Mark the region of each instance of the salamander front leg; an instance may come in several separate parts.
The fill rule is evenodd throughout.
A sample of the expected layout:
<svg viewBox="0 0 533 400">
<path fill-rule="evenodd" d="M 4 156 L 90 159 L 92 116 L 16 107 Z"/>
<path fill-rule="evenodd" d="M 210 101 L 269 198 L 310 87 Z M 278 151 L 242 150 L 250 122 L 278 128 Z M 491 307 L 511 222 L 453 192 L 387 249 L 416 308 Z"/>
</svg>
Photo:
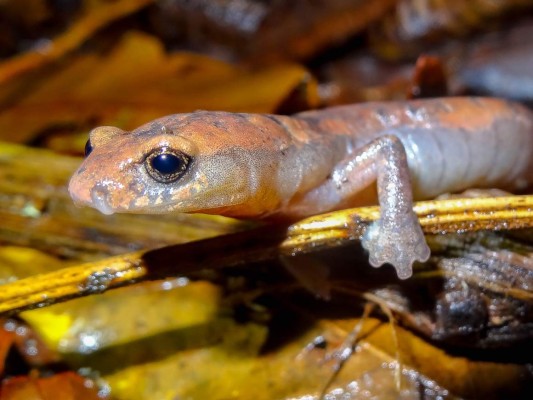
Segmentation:
<svg viewBox="0 0 533 400">
<path fill-rule="evenodd" d="M 391 263 L 395 268 L 399 278 L 404 279 L 409 278 L 412 274 L 412 264 L 416 261 L 427 261 L 430 255 L 430 250 L 425 240 L 417 217 L 413 210 L 413 204 L 412 189 L 405 150 L 400 140 L 394 136 L 384 136 L 371 145 L 378 147 L 376 154 L 378 195 L 381 212 L 380 219 L 373 223 L 364 235 L 362 244 L 369 252 L 370 256 L 369 260 L 371 265 L 378 267 L 385 263 Z"/>
<path fill-rule="evenodd" d="M 430 255 L 430 250 L 426 242 L 417 217 L 413 210 L 413 200 L 411 182 L 405 150 L 400 140 L 394 134 L 379 137 L 351 155 L 336 166 L 330 180 L 309 193 L 304 199 L 308 204 L 312 203 L 325 211 L 336 208 L 347 199 L 352 198 L 360 191 L 377 179 L 379 205 L 381 209 L 380 218 L 371 225 L 363 237 L 362 245 L 369 251 L 369 263 L 375 267 L 388 263 L 394 266 L 400 279 L 406 279 L 412 275 L 412 265 L 414 261 L 427 261 Z"/>
</svg>

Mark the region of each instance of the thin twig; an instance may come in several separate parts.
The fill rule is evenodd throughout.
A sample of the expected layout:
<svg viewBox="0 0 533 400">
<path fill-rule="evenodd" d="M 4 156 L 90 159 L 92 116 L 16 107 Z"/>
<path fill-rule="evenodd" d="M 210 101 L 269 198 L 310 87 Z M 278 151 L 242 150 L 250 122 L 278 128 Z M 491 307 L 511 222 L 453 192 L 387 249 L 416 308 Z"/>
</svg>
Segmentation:
<svg viewBox="0 0 533 400">
<path fill-rule="evenodd" d="M 276 258 L 280 255 L 296 255 L 347 244 L 359 240 L 367 226 L 379 217 L 379 209 L 375 207 L 365 207 L 311 217 L 291 226 L 269 226 L 219 237 L 109 258 L 98 262 L 66 268 L 58 271 L 31 277 L 3 285 L 0 294 L 0 313 L 13 313 L 99 292 L 136 282 L 184 275 L 204 269 L 213 269 Z M 450 233 L 475 231 L 483 229 L 514 229 L 533 227 L 533 196 L 506 197 L 479 199 L 457 199 L 422 202 L 415 204 L 415 210 L 426 233 Z"/>
</svg>

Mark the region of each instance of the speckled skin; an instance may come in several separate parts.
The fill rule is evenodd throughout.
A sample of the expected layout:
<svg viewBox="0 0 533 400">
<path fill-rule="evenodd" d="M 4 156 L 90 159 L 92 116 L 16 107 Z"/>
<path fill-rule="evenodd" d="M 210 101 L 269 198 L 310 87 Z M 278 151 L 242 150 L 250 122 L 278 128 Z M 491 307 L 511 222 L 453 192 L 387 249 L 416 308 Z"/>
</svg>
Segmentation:
<svg viewBox="0 0 533 400">
<path fill-rule="evenodd" d="M 413 196 L 417 199 L 431 198 L 441 193 L 460 191 L 470 187 L 496 187 L 509 190 L 523 189 L 533 182 L 533 117 L 529 110 L 517 104 L 495 99 L 465 98 L 448 98 L 405 102 L 369 103 L 305 112 L 289 117 L 282 116 L 201 111 L 189 114 L 172 115 L 156 120 L 128 133 L 113 127 L 95 128 L 89 136 L 94 149 L 71 179 L 69 190 L 76 203 L 95 207 L 104 213 L 121 212 L 149 213 L 200 212 L 243 218 L 297 218 L 341 208 L 379 201 L 383 215 L 365 236 L 363 244 L 369 251 L 371 264 L 375 266 L 388 262 L 394 265 L 401 279 L 410 277 L 412 263 L 416 260 L 425 261 L 430 255 L 412 206 Z M 185 174 L 177 181 L 167 184 L 154 181 L 146 171 L 145 162 L 148 154 L 162 148 L 175 149 L 189 156 L 191 161 Z M 378 191 L 368 190 L 377 179 Z"/>
</svg>

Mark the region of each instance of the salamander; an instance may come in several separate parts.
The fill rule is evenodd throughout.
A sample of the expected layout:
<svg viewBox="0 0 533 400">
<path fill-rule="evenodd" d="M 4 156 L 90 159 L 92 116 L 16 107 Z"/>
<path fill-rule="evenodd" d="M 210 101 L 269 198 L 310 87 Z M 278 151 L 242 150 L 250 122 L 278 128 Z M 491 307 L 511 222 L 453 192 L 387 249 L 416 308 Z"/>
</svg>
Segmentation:
<svg viewBox="0 0 533 400">
<path fill-rule="evenodd" d="M 75 203 L 94 207 L 104 213 L 122 212 L 166 214 L 176 212 L 217 214 L 240 218 L 270 219 L 283 218 L 294 219 L 362 204 L 380 203 L 381 216 L 365 233 L 362 243 L 369 253 L 370 264 L 376 267 L 386 263 L 392 264 L 402 280 L 411 276 L 413 261 L 426 261 L 431 254 L 412 208 L 414 200 L 432 198 L 442 193 L 457 192 L 470 188 L 499 188 L 511 191 L 523 190 L 533 183 L 533 113 L 519 104 L 492 98 L 457 97 L 407 101 L 363 103 L 303 112 L 291 116 L 203 111 L 171 115 L 155 120 L 129 132 L 113 127 L 98 127 L 91 131 L 86 149 L 87 157 L 69 182 L 69 191 Z"/>
</svg>

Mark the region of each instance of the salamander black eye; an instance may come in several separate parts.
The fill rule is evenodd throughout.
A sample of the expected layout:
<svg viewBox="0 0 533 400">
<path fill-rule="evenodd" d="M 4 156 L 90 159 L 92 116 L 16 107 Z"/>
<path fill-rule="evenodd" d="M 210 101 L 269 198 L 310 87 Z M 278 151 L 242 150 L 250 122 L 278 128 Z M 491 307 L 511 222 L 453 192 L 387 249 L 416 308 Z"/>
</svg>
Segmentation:
<svg viewBox="0 0 533 400">
<path fill-rule="evenodd" d="M 179 179 L 186 171 L 191 160 L 190 156 L 183 153 L 166 148 L 160 148 L 148 155 L 145 161 L 145 168 L 149 175 L 155 180 L 161 183 L 170 183 Z"/>
<path fill-rule="evenodd" d="M 91 143 L 88 139 L 85 145 L 84 154 L 85 152 L 85 157 L 86 157 L 92 152 L 93 148 L 92 144 Z"/>
</svg>

